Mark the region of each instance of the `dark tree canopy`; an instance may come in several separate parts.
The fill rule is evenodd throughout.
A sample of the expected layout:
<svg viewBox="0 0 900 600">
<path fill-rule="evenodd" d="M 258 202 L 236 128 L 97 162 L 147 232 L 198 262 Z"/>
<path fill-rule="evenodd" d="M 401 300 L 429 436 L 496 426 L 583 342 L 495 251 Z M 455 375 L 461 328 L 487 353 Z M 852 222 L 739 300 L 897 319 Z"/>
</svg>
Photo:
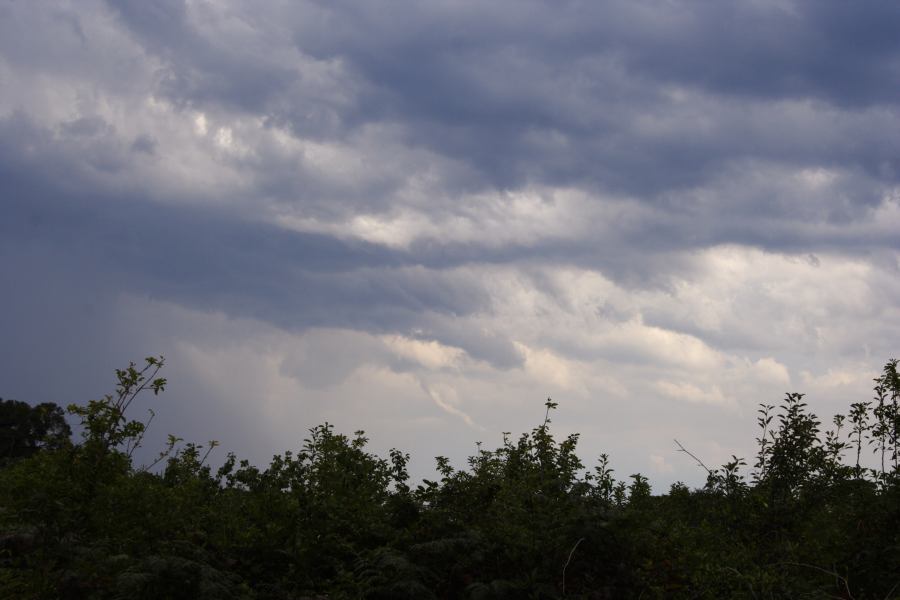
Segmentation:
<svg viewBox="0 0 900 600">
<path fill-rule="evenodd" d="M 43 403 L 33 406 L 21 401 L 0 399 L 0 462 L 8 462 L 30 456 L 42 449 L 57 449 L 69 442 L 71 431 L 62 408 L 53 403 Z"/>
</svg>

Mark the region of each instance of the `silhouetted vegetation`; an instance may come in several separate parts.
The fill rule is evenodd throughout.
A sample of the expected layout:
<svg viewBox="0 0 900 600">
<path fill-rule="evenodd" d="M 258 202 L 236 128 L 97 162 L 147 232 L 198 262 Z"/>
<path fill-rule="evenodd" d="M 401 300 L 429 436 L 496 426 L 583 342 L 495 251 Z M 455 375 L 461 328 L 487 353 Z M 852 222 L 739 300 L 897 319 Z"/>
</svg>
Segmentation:
<svg viewBox="0 0 900 600">
<path fill-rule="evenodd" d="M 654 495 L 646 478 L 637 474 L 618 480 L 606 455 L 587 468 L 576 454 L 577 434 L 558 441 L 551 433 L 552 400 L 542 424 L 493 450 L 479 449 L 460 471 L 438 456 L 437 478 L 412 487 L 407 472 L 408 455 L 395 450 L 385 458 L 368 453 L 363 432 L 343 436 L 326 423 L 311 430 L 301 449 L 276 456 L 262 469 L 230 455 L 215 472 L 205 460 L 216 442 L 201 446 L 171 438 L 154 466 L 137 467 L 131 457 L 144 435 L 145 425 L 128 418 L 129 405 L 143 392 L 160 393 L 167 382 L 157 376 L 164 361 L 150 357 L 144 366 L 117 370 L 118 388 L 111 396 L 67 409 L 79 422 L 80 439 L 73 441 L 58 406 L 0 402 L 0 598 L 236 598 L 259 599 L 325 598 L 900 598 L 900 381 L 895 360 L 889 361 L 876 381 L 874 398 L 852 404 L 846 417 L 838 414 L 826 428 L 798 394 L 788 394 L 780 406 L 760 406 L 758 452 L 750 467 L 738 456 L 720 468 L 707 468 L 707 484 L 698 490 L 676 483 L 666 494 Z"/>
<path fill-rule="evenodd" d="M 71 435 L 71 430 L 60 407 L 52 403 L 44 403 L 33 407 L 24 402 L 13 400 L 4 400 L 0 397 L 0 466 L 11 463 L 17 459 L 30 456 L 42 449 L 58 449 L 67 443 Z"/>
</svg>

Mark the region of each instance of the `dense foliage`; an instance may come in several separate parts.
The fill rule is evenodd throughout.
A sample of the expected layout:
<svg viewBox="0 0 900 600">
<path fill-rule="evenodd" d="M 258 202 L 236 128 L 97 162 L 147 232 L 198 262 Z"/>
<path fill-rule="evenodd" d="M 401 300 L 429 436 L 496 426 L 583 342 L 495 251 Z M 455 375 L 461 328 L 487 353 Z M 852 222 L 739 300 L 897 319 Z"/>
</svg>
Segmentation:
<svg viewBox="0 0 900 600">
<path fill-rule="evenodd" d="M 131 459 L 146 426 L 127 417 L 128 406 L 144 391 L 160 393 L 167 382 L 157 376 L 163 359 L 150 357 L 141 370 L 133 364 L 118 372 L 117 392 L 68 411 L 79 420 L 80 440 L 73 441 L 58 406 L 0 402 L 0 598 L 236 598 L 259 599 L 320 598 L 891 598 L 900 597 L 900 379 L 894 359 L 875 381 L 874 399 L 852 404 L 847 416 L 836 416 L 827 432 L 799 394 L 789 394 L 779 408 L 765 404 L 760 408 L 758 453 L 748 476 L 743 458 L 711 470 L 701 490 L 675 483 L 666 495 L 652 495 L 647 479 L 639 474 L 617 480 L 605 455 L 590 469 L 576 455 L 577 434 L 557 441 L 550 432 L 551 400 L 543 424 L 493 450 L 479 449 L 461 471 L 437 457 L 438 479 L 410 487 L 406 455 L 395 450 L 385 459 L 367 452 L 363 432 L 345 437 L 327 424 L 313 428 L 300 450 L 277 456 L 263 469 L 230 455 L 215 473 L 205 461 L 215 442 L 204 447 L 172 438 L 154 466 L 137 467 Z"/>
</svg>

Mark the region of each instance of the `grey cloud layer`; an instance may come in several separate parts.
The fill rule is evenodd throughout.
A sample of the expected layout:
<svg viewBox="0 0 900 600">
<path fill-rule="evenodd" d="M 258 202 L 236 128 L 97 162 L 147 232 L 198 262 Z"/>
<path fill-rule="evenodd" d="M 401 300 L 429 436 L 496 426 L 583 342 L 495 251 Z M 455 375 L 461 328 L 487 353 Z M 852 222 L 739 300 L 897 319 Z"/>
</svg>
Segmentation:
<svg viewBox="0 0 900 600">
<path fill-rule="evenodd" d="M 286 126 L 299 138 L 356 146 L 363 170 L 324 177 L 307 150 L 283 154 L 260 142 L 248 155 L 218 162 L 248 181 L 242 188 L 197 193 L 222 195 L 230 211 L 183 209 L 158 207 L 159 191 L 138 189 L 146 180 L 131 180 L 135 166 L 166 152 L 152 127 L 126 138 L 82 101 L 56 122 L 14 104 L 3 121 L 3 166 L 9 221 L 65 215 L 79 223 L 78 239 L 87 246 L 92 238 L 124 259 L 130 249 L 161 247 L 160 262 L 180 264 L 156 274 L 177 298 L 179 280 L 207 281 L 191 287 L 201 294 L 230 296 L 227 285 L 242 277 L 255 281 L 244 307 L 277 322 L 307 318 L 313 302 L 334 309 L 333 298 L 353 295 L 416 311 L 428 307 L 463 314 L 485 304 L 477 295 L 408 290 L 413 274 L 392 283 L 383 274 L 332 284 L 348 271 L 420 265 L 430 269 L 480 262 L 539 261 L 596 268 L 632 283 L 652 280 L 657 254 L 732 242 L 791 252 L 835 250 L 858 252 L 897 248 L 898 237 L 875 223 L 880 205 L 896 200 L 900 147 L 896 124 L 900 9 L 881 2 L 849 7 L 841 2 L 677 3 L 525 3 L 514 8 L 478 3 L 297 3 L 257 7 L 171 2 L 91 4 L 92 12 L 21 4 L 4 7 L 6 70 L 48 77 L 42 96 L 50 95 L 54 76 L 137 107 L 152 95 L 173 100 L 177 110 L 260 120 L 263 128 Z M 636 217 L 597 221 L 596 234 L 539 235 L 498 245 L 470 237 L 458 240 L 413 235 L 405 251 L 327 237 L 360 213 L 392 216 L 411 208 L 440 228 L 453 219 L 479 220 L 478 210 L 460 213 L 459 194 L 501 192 L 529 187 L 573 187 L 593 196 L 583 208 L 607 202 L 602 194 L 614 194 L 650 208 Z M 336 227 L 317 235 L 277 231 L 245 217 L 267 210 L 317 219 Z M 288 296 L 305 309 L 259 308 L 286 289 L 304 289 Z M 111 42 L 125 45 L 121 61 L 107 55 L 95 70 L 90 65 Z M 824 183 L 809 184 L 796 177 L 801 170 L 823 170 Z M 145 224 L 127 241 L 103 234 L 127 229 L 130 222 Z M 114 199 L 118 190 L 129 202 L 114 202 L 109 210 L 93 204 L 96 197 Z M 96 173 L 121 174 L 121 181 L 109 186 Z M 424 176 L 426 183 L 409 191 L 411 179 Z M 61 244 L 66 231 L 43 234 Z M 45 48 L 34 43 L 43 33 L 51 39 Z"/>
<path fill-rule="evenodd" d="M 515 7 L 477 3 L 301 3 L 269 12 L 247 7 L 211 17 L 200 8 L 189 11 L 179 2 L 153 3 L 113 3 L 122 19 L 150 53 L 164 61 L 158 91 L 184 104 L 232 106 L 290 126 L 302 135 L 343 135 L 371 123 L 399 123 L 408 142 L 469 164 L 481 179 L 473 184 L 513 187 L 532 182 L 600 186 L 653 197 L 671 188 L 695 186 L 734 160 L 773 159 L 790 164 L 852 167 L 895 183 L 898 175 L 898 143 L 883 125 L 895 120 L 900 82 L 900 9 L 886 2 L 849 6 L 842 2 L 752 3 L 517 3 Z M 304 69 L 302 59 L 315 62 L 317 69 Z"/>
</svg>

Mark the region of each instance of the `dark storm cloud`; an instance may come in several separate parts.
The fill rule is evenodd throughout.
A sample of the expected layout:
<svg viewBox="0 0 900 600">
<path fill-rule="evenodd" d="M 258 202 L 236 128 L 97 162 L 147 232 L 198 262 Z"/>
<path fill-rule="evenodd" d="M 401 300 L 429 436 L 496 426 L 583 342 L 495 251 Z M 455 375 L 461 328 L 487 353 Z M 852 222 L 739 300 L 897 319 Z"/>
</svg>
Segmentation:
<svg viewBox="0 0 900 600">
<path fill-rule="evenodd" d="M 333 28 L 298 23 L 297 46 L 314 55 L 344 58 L 378 91 L 373 118 L 390 117 L 409 123 L 412 140 L 479 166 L 487 179 L 500 187 L 537 181 L 555 184 L 591 184 L 643 194 L 699 183 L 731 159 L 772 156 L 798 165 L 854 161 L 868 166 L 896 155 L 897 146 L 873 131 L 876 149 L 864 144 L 849 153 L 839 145 L 817 146 L 818 131 L 759 131 L 760 121 L 780 116 L 760 109 L 759 103 L 793 101 L 858 110 L 878 105 L 896 110 L 900 89 L 900 42 L 895 34 L 900 26 L 900 8 L 882 2 L 851 6 L 840 2 L 772 3 L 558 3 L 530 2 L 502 8 L 469 3 L 453 11 L 393 2 L 370 4 L 360 10 L 338 2 L 322 9 Z M 703 109 L 703 121 L 667 96 L 664 86 L 679 86 L 714 97 Z M 689 125 L 668 135 L 646 135 L 635 124 L 644 115 L 668 115 Z M 755 110 L 759 119 L 749 120 L 742 112 Z M 556 134 L 565 144 L 546 144 Z"/>
<path fill-rule="evenodd" d="M 129 1 L 108 3 L 141 41 L 148 52 L 165 60 L 166 66 L 161 74 L 159 87 L 168 97 L 191 103 L 221 103 L 249 111 L 264 111 L 268 100 L 275 94 L 283 93 L 298 74 L 293 68 L 277 66 L 255 49 L 232 46 L 225 40 L 209 40 L 200 35 L 188 20 L 187 9 L 183 0 L 167 0 L 153 3 Z"/>
<path fill-rule="evenodd" d="M 884 130 L 866 131 L 865 122 L 845 125 L 846 120 L 866 121 L 865 111 L 884 111 L 894 120 L 900 89 L 900 8 L 890 3 L 794 2 L 721 3 L 711 2 L 526 2 L 508 6 L 503 3 L 297 3 L 270 13 L 262 8 L 228 15 L 244 27 L 239 35 L 224 27 L 202 34 L 182 3 L 119 2 L 111 4 L 149 53 L 164 58 L 165 75 L 157 91 L 185 104 L 234 106 L 278 123 L 289 123 L 299 134 L 340 136 L 371 123 L 398 123 L 411 143 L 473 166 L 479 185 L 509 188 L 531 183 L 596 187 L 633 193 L 649 199 L 668 190 L 699 185 L 732 160 L 771 158 L 793 165 L 855 164 L 897 182 L 899 143 Z M 339 87 L 310 78 L 286 52 L 285 43 L 305 56 L 342 65 Z M 806 102 L 812 114 L 795 125 L 781 110 L 785 102 Z M 649 132 L 640 122 L 649 117 L 669 120 L 665 131 Z M 834 127 L 857 138 L 852 146 L 827 134 Z M 672 98 L 677 88 L 696 95 L 682 102 Z M 269 42 L 279 52 L 266 53 L 267 33 L 275 33 Z"/>
<path fill-rule="evenodd" d="M 628 66 L 656 80 L 697 86 L 714 92 L 768 98 L 813 98 L 837 105 L 856 106 L 897 103 L 900 44 L 895 33 L 900 23 L 900 9 L 896 4 L 874 2 L 854 5 L 843 2 L 806 0 L 795 2 L 766 2 L 720 3 L 703 1 L 646 5 L 618 2 L 621 18 L 615 19 L 619 34 L 612 33 L 613 46 L 622 53 Z"/>
<path fill-rule="evenodd" d="M 53 155 L 48 135 L 19 115 L 0 123 L 0 193 L 4 198 L 4 219 L 0 224 L 5 248 L 38 243 L 70 261 L 75 255 L 83 268 L 99 271 L 126 291 L 265 320 L 292 330 L 316 326 L 350 326 L 370 330 L 410 329 L 423 312 L 464 315 L 482 307 L 487 300 L 477 291 L 440 274 L 418 268 L 411 257 L 366 242 L 342 241 L 326 235 L 292 232 L 268 224 L 250 221 L 214 210 L 150 202 L 135 189 L 125 197 L 91 187 L 66 156 Z M 31 148 L 38 158 L 25 161 L 15 156 L 17 147 L 43 139 L 45 145 Z M 64 174 L 65 182 L 54 180 Z"/>
</svg>

